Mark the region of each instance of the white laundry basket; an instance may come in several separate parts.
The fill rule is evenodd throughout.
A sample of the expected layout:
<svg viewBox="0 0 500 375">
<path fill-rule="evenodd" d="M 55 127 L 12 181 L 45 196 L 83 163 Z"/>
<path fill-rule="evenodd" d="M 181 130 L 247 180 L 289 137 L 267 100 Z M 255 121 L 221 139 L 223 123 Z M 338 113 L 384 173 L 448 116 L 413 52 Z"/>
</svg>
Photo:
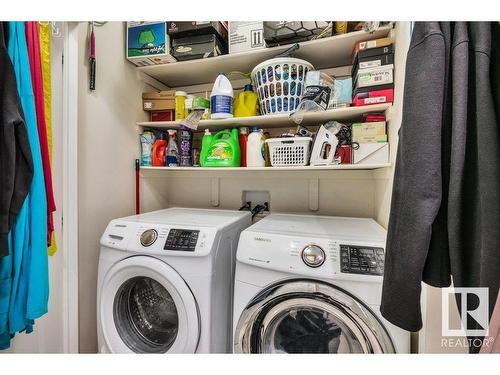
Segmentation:
<svg viewBox="0 0 500 375">
<path fill-rule="evenodd" d="M 261 114 L 271 114 L 288 113 L 294 111 L 301 99 L 304 91 L 304 86 L 306 73 L 310 70 L 314 70 L 313 65 L 304 60 L 290 57 L 283 57 L 267 60 L 261 63 L 254 68 L 251 74 L 254 83 L 258 94 Z"/>
<path fill-rule="evenodd" d="M 309 162 L 309 152 L 312 139 L 311 137 L 285 137 L 281 138 L 271 138 L 266 140 L 269 150 L 271 166 L 275 167 L 296 166 L 306 166 Z"/>
</svg>

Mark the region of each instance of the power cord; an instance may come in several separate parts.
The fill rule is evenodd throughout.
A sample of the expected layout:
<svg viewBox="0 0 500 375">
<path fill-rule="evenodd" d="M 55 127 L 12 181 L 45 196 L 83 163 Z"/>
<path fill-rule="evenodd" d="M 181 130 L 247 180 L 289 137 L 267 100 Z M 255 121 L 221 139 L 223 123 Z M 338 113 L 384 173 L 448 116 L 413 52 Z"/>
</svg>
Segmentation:
<svg viewBox="0 0 500 375">
<path fill-rule="evenodd" d="M 265 202 L 263 205 L 259 204 L 257 205 L 251 210 L 252 214 L 252 220 L 257 215 L 260 213 L 269 209 L 268 202 Z"/>
</svg>

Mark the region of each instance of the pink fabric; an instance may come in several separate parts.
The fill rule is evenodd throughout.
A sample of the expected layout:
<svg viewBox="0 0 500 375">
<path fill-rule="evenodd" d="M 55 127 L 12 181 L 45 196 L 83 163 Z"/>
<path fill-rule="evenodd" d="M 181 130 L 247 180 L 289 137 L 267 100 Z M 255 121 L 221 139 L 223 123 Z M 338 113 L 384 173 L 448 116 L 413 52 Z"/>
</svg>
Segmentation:
<svg viewBox="0 0 500 375">
<path fill-rule="evenodd" d="M 30 64 L 31 77 L 35 101 L 37 124 L 42 160 L 44 176 L 47 204 L 47 221 L 48 225 L 47 242 L 49 246 L 54 229 L 53 218 L 53 213 L 56 209 L 52 181 L 52 177 L 46 128 L 43 85 L 42 70 L 40 52 L 39 26 L 38 22 L 25 22 L 26 39 Z"/>
<path fill-rule="evenodd" d="M 489 329 L 489 335 L 485 339 L 482 347 L 479 353 L 500 353 L 500 291 L 499 291 L 495 306 L 493 312 L 490 322 Z"/>
</svg>

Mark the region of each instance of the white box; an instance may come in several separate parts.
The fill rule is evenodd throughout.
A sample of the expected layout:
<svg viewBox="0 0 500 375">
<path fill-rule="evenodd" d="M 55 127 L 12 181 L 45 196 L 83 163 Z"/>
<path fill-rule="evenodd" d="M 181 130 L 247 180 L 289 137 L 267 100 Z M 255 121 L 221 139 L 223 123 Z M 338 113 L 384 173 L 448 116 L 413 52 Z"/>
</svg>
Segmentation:
<svg viewBox="0 0 500 375">
<path fill-rule="evenodd" d="M 382 85 L 389 84 L 393 83 L 393 70 L 394 64 L 378 66 L 371 68 L 359 69 L 355 78 L 354 89 L 362 88 L 366 87 Z"/>
<path fill-rule="evenodd" d="M 263 35 L 263 22 L 247 21 L 229 21 L 229 54 L 235 53 L 246 52 L 248 51 L 262 49 L 266 47 Z"/>
<path fill-rule="evenodd" d="M 353 150 L 353 164 L 383 164 L 389 162 L 389 144 L 386 142 L 382 143 L 360 143 L 358 149 Z"/>
<path fill-rule="evenodd" d="M 146 66 L 150 65 L 163 64 L 177 61 L 174 57 L 170 55 L 170 39 L 167 33 L 167 22 L 127 22 L 126 49 L 126 56 L 128 60 L 138 66 Z"/>
</svg>

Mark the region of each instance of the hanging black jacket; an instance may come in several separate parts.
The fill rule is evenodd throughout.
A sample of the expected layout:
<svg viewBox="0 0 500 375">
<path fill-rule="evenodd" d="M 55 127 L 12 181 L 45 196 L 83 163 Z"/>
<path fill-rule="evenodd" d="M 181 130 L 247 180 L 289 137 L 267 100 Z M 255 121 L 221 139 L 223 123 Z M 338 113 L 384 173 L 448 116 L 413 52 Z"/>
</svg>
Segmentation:
<svg viewBox="0 0 500 375">
<path fill-rule="evenodd" d="M 31 152 L 22 110 L 19 100 L 13 68 L 5 47 L 3 35 L 3 28 L 0 24 L 0 145 L 0 258 L 9 253 L 7 236 L 24 201 L 31 185 L 33 173 L 33 166 Z"/>
<path fill-rule="evenodd" d="M 491 314 L 500 284 L 500 194 L 500 61 L 499 50 L 500 28 L 497 22 L 422 22 L 415 24 L 407 60 L 402 124 L 400 132 L 387 241 L 386 260 L 381 310 L 384 317 L 393 323 L 407 330 L 416 331 L 422 327 L 420 304 L 421 281 L 439 287 L 449 286 L 451 282 L 458 287 L 489 287 Z"/>
</svg>

